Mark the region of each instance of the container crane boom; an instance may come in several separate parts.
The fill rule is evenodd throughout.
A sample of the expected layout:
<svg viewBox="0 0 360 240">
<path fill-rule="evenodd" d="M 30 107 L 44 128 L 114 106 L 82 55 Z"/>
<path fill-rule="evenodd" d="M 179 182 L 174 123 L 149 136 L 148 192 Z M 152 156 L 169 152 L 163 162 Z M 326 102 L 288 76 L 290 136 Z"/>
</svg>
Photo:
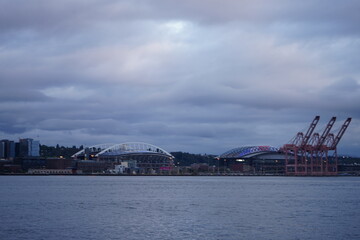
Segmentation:
<svg viewBox="0 0 360 240">
<path fill-rule="evenodd" d="M 303 138 L 302 142 L 300 146 L 302 148 L 304 148 L 307 144 L 318 122 L 319 122 L 320 116 L 316 116 L 312 122 L 304 137 Z"/>
<path fill-rule="evenodd" d="M 351 121 L 351 118 L 347 118 L 341 128 L 334 140 L 331 146 L 330 145 L 330 150 L 335 150 L 338 144 L 346 130 L 349 125 Z"/>
<path fill-rule="evenodd" d="M 332 117 L 326 127 L 324 131 L 318 141 L 317 146 L 316 144 L 315 148 L 318 149 L 324 144 L 327 137 L 336 120 L 336 117 Z"/>
</svg>

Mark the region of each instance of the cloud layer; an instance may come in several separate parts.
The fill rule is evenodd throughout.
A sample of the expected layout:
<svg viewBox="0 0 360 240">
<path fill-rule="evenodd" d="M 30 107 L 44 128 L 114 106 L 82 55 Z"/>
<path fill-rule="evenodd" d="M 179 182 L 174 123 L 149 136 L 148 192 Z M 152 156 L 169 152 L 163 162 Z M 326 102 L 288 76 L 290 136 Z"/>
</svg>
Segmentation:
<svg viewBox="0 0 360 240">
<path fill-rule="evenodd" d="M 5 138 L 31 137 L 40 139 L 42 144 L 89 145 L 105 142 L 143 141 L 158 145 L 169 151 L 183 151 L 219 154 L 233 147 L 254 144 L 263 144 L 279 146 L 285 143 L 299 131 L 306 129 L 315 115 L 321 115 L 321 125 L 325 125 L 332 115 L 338 117 L 337 128 L 347 116 L 354 118 L 339 147 L 339 152 L 360 155 L 360 70 L 359 66 L 360 58 L 360 3 L 356 1 L 286 1 L 282 0 L 222 1 L 218 0 L 200 1 L 148 1 L 144 0 L 120 1 L 79 1 L 50 1 L 38 0 L 14 2 L 4 0 L 0 5 L 0 137 Z M 325 126 L 318 126 L 319 132 Z"/>
</svg>

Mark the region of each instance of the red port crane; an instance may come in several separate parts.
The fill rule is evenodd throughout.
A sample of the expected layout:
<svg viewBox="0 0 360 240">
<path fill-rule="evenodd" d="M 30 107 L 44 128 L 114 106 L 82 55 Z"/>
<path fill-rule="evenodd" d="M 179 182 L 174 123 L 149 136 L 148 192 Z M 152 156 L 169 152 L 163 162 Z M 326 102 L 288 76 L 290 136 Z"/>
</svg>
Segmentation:
<svg viewBox="0 0 360 240">
<path fill-rule="evenodd" d="M 303 138 L 302 142 L 300 146 L 300 148 L 304 148 L 307 144 L 314 130 L 320 119 L 320 116 L 316 116 L 312 122 L 305 135 Z"/>
<path fill-rule="evenodd" d="M 351 118 L 347 118 L 339 131 L 331 146 L 330 145 L 330 150 L 336 150 L 336 148 L 341 139 L 349 125 L 351 121 Z"/>
<path fill-rule="evenodd" d="M 296 136 L 293 141 L 289 144 L 285 144 L 282 149 L 285 154 L 285 171 L 287 175 L 307 175 L 307 168 L 306 151 L 306 147 L 311 136 L 314 130 L 320 119 L 320 116 L 316 116 L 313 120 L 308 129 L 305 135 L 301 132 L 298 132 Z"/>
<path fill-rule="evenodd" d="M 321 136 L 320 137 L 318 133 L 314 133 L 313 138 L 312 145 L 307 149 L 307 153 L 306 153 L 310 162 L 310 173 L 313 175 L 323 175 L 329 168 L 328 150 L 327 146 L 325 143 L 336 120 L 336 117 L 332 117 L 326 126 L 326 127 Z M 325 157 L 325 161 L 323 160 Z M 334 167 L 333 165 L 332 170 Z M 336 165 L 337 167 L 337 162 Z"/>
<path fill-rule="evenodd" d="M 315 149 L 320 149 L 321 147 L 325 142 L 326 138 L 330 132 L 330 131 L 334 124 L 336 120 L 336 117 L 332 117 L 326 127 L 315 147 Z"/>
<path fill-rule="evenodd" d="M 336 117 L 332 117 L 321 135 L 321 136 L 317 133 L 312 134 L 316 126 L 320 119 L 320 117 L 316 116 L 310 125 L 305 135 L 301 132 L 299 132 L 291 143 L 283 146 L 282 150 L 285 154 L 285 171 L 287 175 L 337 175 L 337 146 L 349 125 L 352 119 L 348 117 L 342 126 L 336 137 L 330 132 L 336 120 Z"/>
</svg>

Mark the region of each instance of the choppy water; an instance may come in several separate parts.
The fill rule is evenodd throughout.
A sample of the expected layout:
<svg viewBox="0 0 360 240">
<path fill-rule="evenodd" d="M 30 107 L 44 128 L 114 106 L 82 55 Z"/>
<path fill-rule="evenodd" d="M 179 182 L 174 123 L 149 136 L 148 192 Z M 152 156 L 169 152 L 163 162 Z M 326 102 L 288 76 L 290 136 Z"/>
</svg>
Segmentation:
<svg viewBox="0 0 360 240">
<path fill-rule="evenodd" d="M 0 176 L 0 239 L 117 239 L 222 239 L 226 240 L 237 239 L 360 239 L 360 178 L 352 177 L 304 177 L 143 177 L 139 176 L 133 177 L 71 176 Z"/>
</svg>

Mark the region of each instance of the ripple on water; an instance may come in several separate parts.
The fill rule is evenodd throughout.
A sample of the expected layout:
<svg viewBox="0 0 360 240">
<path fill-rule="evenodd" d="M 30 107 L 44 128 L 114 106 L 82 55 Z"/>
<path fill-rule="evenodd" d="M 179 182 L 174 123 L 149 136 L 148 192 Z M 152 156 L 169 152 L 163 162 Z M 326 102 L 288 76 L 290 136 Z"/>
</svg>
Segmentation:
<svg viewBox="0 0 360 240">
<path fill-rule="evenodd" d="M 0 223 L 0 239 L 164 239 L 307 239 L 358 239 L 360 235 L 358 224 L 360 220 L 360 178 L 295 178 L 273 177 L 80 177 L 73 176 L 61 177 L 40 177 L 34 176 L 18 177 L 0 176 L 0 188 L 2 195 L 0 203 L 1 216 Z"/>
</svg>

